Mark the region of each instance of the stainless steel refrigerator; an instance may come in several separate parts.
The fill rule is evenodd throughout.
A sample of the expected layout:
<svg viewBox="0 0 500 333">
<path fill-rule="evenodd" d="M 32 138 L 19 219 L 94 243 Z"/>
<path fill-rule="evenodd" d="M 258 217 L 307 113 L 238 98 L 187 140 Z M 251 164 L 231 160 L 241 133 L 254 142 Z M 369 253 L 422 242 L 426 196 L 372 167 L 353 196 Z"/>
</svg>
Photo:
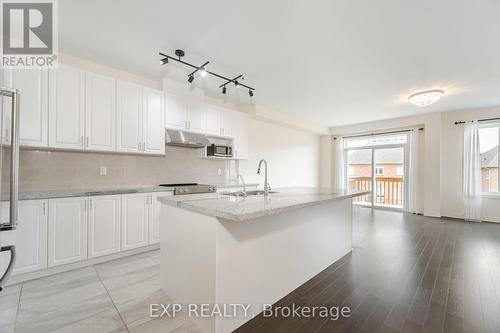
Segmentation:
<svg viewBox="0 0 500 333">
<path fill-rule="evenodd" d="M 7 87 L 0 87 L 0 96 L 1 100 L 0 107 L 0 193 L 1 197 L 0 212 L 1 219 L 0 222 L 0 294 L 14 267 L 16 256 L 16 249 L 15 244 L 12 244 L 12 233 L 16 232 L 18 212 L 18 191 L 19 169 L 19 110 L 20 96 L 19 92 L 15 89 Z"/>
</svg>

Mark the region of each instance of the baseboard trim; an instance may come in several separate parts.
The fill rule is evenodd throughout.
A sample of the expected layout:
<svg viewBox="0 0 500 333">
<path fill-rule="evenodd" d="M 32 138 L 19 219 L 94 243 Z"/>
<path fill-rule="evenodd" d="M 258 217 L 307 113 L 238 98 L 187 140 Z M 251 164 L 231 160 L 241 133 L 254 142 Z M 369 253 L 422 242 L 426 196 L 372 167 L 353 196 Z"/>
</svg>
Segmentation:
<svg viewBox="0 0 500 333">
<path fill-rule="evenodd" d="M 152 251 L 160 248 L 160 244 L 154 244 L 148 246 L 124 251 L 100 257 L 90 258 L 83 261 L 63 265 L 59 266 L 46 268 L 41 270 L 11 276 L 8 281 L 7 286 L 13 285 L 31 280 L 48 276 L 64 272 L 86 267 L 97 264 L 121 258 L 133 255 Z"/>
</svg>

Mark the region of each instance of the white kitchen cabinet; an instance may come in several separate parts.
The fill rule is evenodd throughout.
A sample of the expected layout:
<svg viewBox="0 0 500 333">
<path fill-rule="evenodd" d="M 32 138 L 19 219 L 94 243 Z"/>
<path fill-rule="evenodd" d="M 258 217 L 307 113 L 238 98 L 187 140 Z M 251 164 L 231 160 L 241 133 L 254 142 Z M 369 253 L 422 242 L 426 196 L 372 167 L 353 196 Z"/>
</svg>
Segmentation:
<svg viewBox="0 0 500 333">
<path fill-rule="evenodd" d="M 166 95 L 166 127 L 173 129 L 184 130 L 206 134 L 206 123 L 207 119 L 205 107 L 205 104 L 202 97 L 197 95 L 192 94 L 178 95 L 167 93 Z"/>
<path fill-rule="evenodd" d="M 154 89 L 144 88 L 143 93 L 144 98 L 143 117 L 143 151 L 146 153 L 165 155 L 165 129 L 164 124 L 165 112 L 164 112 L 162 92 Z"/>
<path fill-rule="evenodd" d="M 19 130 L 20 144 L 33 147 L 44 147 L 48 145 L 48 70 L 44 69 L 6 69 L 3 75 L 3 85 L 15 88 L 19 90 L 21 95 L 20 102 L 20 115 Z M 5 114 L 6 129 L 10 130 L 10 114 Z M 10 141 L 10 134 L 7 130 L 5 134 L 7 145 Z M 6 101 L 4 105 L 7 111 L 10 109 L 10 103 Z"/>
<path fill-rule="evenodd" d="M 222 134 L 222 114 L 223 110 L 219 107 L 212 105 L 207 105 L 206 108 L 206 117 L 207 119 L 206 124 L 207 122 L 206 129 L 207 135 L 221 136 Z"/>
<path fill-rule="evenodd" d="M 203 100 L 198 97 L 193 96 L 188 100 L 187 125 L 188 126 L 187 130 L 194 132 L 201 133 L 206 133 L 206 115 L 205 104 Z"/>
<path fill-rule="evenodd" d="M 141 193 L 129 194 L 122 195 L 122 202 L 121 241 L 121 246 L 122 250 L 126 250 L 140 247 L 148 245 L 148 230 L 149 208 L 150 197 L 149 194 Z"/>
<path fill-rule="evenodd" d="M 86 148 L 91 150 L 102 151 L 115 151 L 116 147 L 115 143 L 116 115 L 116 80 L 112 78 L 107 77 L 87 72 L 86 77 Z"/>
<path fill-rule="evenodd" d="M 85 76 L 83 71 L 72 67 L 62 65 L 58 65 L 57 69 L 50 70 L 49 75 L 49 146 L 54 148 L 79 149 L 84 149 L 85 139 L 85 106 L 84 102 L 85 96 Z"/>
<path fill-rule="evenodd" d="M 221 135 L 225 137 L 232 138 L 234 138 L 236 131 L 235 116 L 236 112 L 228 109 L 223 109 L 221 120 L 222 131 Z"/>
<path fill-rule="evenodd" d="M 121 239 L 120 235 L 121 223 L 121 195 L 105 195 L 103 196 L 95 196 L 89 197 L 88 206 L 88 257 L 90 258 L 115 253 L 121 251 L 120 243 Z"/>
<path fill-rule="evenodd" d="M 2 244 L 16 245 L 17 255 L 15 265 L 12 274 L 15 275 L 39 270 L 47 267 L 47 225 L 48 221 L 47 206 L 47 200 L 29 200 L 25 201 L 20 201 L 18 207 L 18 225 L 16 230 L 2 232 Z M 9 206 L 7 201 L 2 202 L 2 220 L 8 219 L 9 211 Z M 5 272 L 7 260 L 5 260 L 5 268 L 0 263 L 0 272 Z"/>
<path fill-rule="evenodd" d="M 233 157 L 237 159 L 248 159 L 248 115 L 244 113 L 239 112 L 235 112 L 233 115 L 234 136 L 233 143 Z"/>
<path fill-rule="evenodd" d="M 166 112 L 166 128 L 177 129 L 182 130 L 187 129 L 187 98 L 173 94 L 168 93 L 165 94 Z"/>
<path fill-rule="evenodd" d="M 160 242 L 160 233 L 159 233 L 161 213 L 161 208 L 162 204 L 158 201 L 158 197 L 169 196 L 173 195 L 172 192 L 158 192 L 150 194 L 149 221 L 149 244 L 155 244 Z"/>
<path fill-rule="evenodd" d="M 117 145 L 116 150 L 122 152 L 138 152 L 143 151 L 143 111 L 144 107 L 143 98 L 143 87 L 135 84 L 123 81 L 117 81 L 117 124 L 116 128 L 117 132 Z"/>
<path fill-rule="evenodd" d="M 88 197 L 76 197 L 72 198 L 50 199 L 49 204 L 48 253 L 48 266 L 50 267 L 80 261 L 87 258 L 87 231 Z"/>
</svg>

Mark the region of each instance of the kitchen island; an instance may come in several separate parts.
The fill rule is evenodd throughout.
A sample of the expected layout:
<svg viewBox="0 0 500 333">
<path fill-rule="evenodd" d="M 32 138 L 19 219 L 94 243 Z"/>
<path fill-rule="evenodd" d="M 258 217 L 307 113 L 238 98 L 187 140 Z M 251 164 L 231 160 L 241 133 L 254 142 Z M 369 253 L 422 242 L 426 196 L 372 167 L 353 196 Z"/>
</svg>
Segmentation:
<svg viewBox="0 0 500 333">
<path fill-rule="evenodd" d="M 272 304 L 308 280 L 352 250 L 352 199 L 357 196 L 366 195 L 367 191 L 340 190 L 312 188 L 282 188 L 268 196 L 258 195 L 245 197 L 220 194 L 208 194 L 162 197 L 158 199 L 162 204 L 160 229 L 161 249 L 161 286 L 174 302 L 182 305 L 185 311 L 198 309 L 189 313 L 198 326 L 206 332 L 231 332 L 262 311 L 265 305 Z M 209 304 L 209 311 L 231 307 L 236 310 L 236 315 L 229 313 L 206 318 L 200 311 L 202 304 Z"/>
</svg>

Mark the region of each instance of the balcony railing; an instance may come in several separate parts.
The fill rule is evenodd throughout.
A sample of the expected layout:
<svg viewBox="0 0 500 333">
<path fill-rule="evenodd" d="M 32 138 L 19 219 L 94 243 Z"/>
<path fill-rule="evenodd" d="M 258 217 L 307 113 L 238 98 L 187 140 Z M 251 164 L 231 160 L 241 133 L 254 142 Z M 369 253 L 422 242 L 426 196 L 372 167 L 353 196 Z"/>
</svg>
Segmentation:
<svg viewBox="0 0 500 333">
<path fill-rule="evenodd" d="M 389 206 L 402 208 L 404 200 L 404 177 L 376 177 L 375 184 L 375 199 L 374 203 L 377 205 Z M 371 177 L 356 177 L 348 176 L 348 188 L 350 189 L 365 190 L 372 191 L 372 181 Z M 371 203 L 370 195 L 363 196 L 354 198 L 353 202 L 366 203 Z"/>
</svg>

